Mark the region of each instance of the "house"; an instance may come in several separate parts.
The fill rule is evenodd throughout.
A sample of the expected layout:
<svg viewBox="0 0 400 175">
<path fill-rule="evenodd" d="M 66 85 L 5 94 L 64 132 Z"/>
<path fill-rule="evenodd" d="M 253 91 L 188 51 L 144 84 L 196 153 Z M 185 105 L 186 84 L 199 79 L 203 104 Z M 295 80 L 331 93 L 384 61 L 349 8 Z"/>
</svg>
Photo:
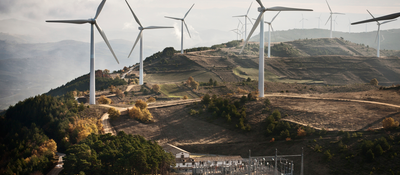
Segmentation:
<svg viewBox="0 0 400 175">
<path fill-rule="evenodd" d="M 190 153 L 189 152 L 170 144 L 165 144 L 165 145 L 161 147 L 167 152 L 169 152 L 173 154 L 175 158 L 176 162 L 176 164 L 175 168 L 179 170 L 184 170 L 191 169 L 194 167 L 223 167 L 235 165 L 240 165 L 244 162 L 241 156 L 215 156 L 193 157 L 195 158 L 190 157 Z"/>
</svg>

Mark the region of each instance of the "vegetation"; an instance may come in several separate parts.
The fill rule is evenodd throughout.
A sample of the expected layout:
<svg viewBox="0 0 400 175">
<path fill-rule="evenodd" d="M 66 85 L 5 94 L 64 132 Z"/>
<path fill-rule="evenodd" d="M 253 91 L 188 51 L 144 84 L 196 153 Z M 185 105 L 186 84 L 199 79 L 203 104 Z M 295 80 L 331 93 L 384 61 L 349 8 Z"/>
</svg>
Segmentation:
<svg viewBox="0 0 400 175">
<path fill-rule="evenodd" d="M 152 87 L 153 92 L 155 92 L 157 94 L 160 92 L 161 88 L 158 84 L 154 85 Z"/>
<path fill-rule="evenodd" d="M 172 154 L 165 152 L 156 142 L 148 141 L 141 136 L 137 135 L 134 136 L 125 134 L 124 132 L 119 132 L 117 136 L 113 136 L 109 134 L 105 135 L 98 135 L 92 134 L 85 140 L 77 144 L 70 147 L 66 152 L 68 156 L 65 157 L 65 162 L 63 174 L 142 174 L 166 174 L 170 167 L 175 165 L 175 160 Z"/>
<path fill-rule="evenodd" d="M 84 139 L 88 134 L 93 133 L 97 134 L 102 131 L 102 124 L 98 122 L 97 118 L 83 118 L 79 117 L 81 111 L 87 109 L 83 105 L 79 105 L 74 98 L 73 93 L 71 92 L 63 96 L 57 98 L 51 96 L 43 95 L 32 97 L 18 103 L 14 106 L 11 106 L 0 119 L 0 151 L 0 157 L 2 157 L 2 161 L 0 161 L 0 174 L 27 174 L 35 172 L 46 172 L 54 167 L 53 160 L 53 156 L 56 151 L 65 151 L 68 146 Z"/>
<path fill-rule="evenodd" d="M 112 100 L 108 98 L 107 98 L 103 95 L 96 101 L 100 104 L 112 104 Z"/>
<path fill-rule="evenodd" d="M 135 106 L 128 110 L 128 113 L 129 117 L 133 118 L 140 121 L 144 123 L 148 123 L 152 121 L 153 117 L 149 110 L 147 108 L 147 103 L 141 100 L 137 100 L 139 101 L 136 101 Z"/>
<path fill-rule="evenodd" d="M 370 83 L 371 85 L 378 86 L 379 83 L 377 79 L 375 78 L 371 80 Z"/>
<path fill-rule="evenodd" d="M 55 89 L 50 90 L 47 94 L 48 95 L 56 96 L 60 96 L 65 94 L 76 90 L 80 91 L 84 91 L 89 90 L 90 81 L 90 77 L 88 73 L 71 81 L 66 84 L 59 87 Z M 96 90 L 101 90 L 106 89 L 112 85 L 114 86 L 125 85 L 127 84 L 127 82 L 121 79 L 117 78 L 113 79 L 107 74 L 100 70 L 99 70 L 94 74 L 96 75 L 95 84 Z"/>
<path fill-rule="evenodd" d="M 276 44 L 271 47 L 271 51 L 272 55 L 280 57 L 296 57 L 300 56 L 300 54 L 298 50 L 287 44 L 281 42 L 280 44 Z M 265 52 L 268 53 L 268 49 L 265 49 Z"/>
<path fill-rule="evenodd" d="M 119 110 L 117 110 L 114 108 L 109 108 L 108 112 L 109 116 L 110 119 L 113 120 L 114 120 L 120 117 L 121 114 Z"/>
<path fill-rule="evenodd" d="M 394 120 L 393 118 L 389 117 L 387 118 L 385 118 L 382 122 L 383 128 L 386 130 L 388 130 L 396 128 L 399 126 L 399 122 Z"/>
</svg>

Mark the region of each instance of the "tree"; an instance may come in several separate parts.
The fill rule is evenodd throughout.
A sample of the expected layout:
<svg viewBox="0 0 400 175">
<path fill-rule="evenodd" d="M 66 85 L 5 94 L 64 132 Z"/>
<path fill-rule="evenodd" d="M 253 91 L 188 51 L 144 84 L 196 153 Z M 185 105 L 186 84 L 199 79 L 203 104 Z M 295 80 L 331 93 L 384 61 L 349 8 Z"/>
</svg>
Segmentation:
<svg viewBox="0 0 400 175">
<path fill-rule="evenodd" d="M 210 103 L 211 99 L 210 100 L 210 95 L 209 94 L 205 94 L 202 99 L 202 103 L 206 104 L 206 105 Z"/>
<path fill-rule="evenodd" d="M 105 74 L 109 74 L 110 72 L 110 70 L 106 69 L 104 69 L 103 72 Z"/>
<path fill-rule="evenodd" d="M 103 95 L 96 101 L 100 104 L 111 104 L 112 102 L 112 100 L 108 98 L 107 98 Z"/>
<path fill-rule="evenodd" d="M 377 79 L 375 78 L 371 80 L 370 83 L 371 85 L 378 86 L 379 83 Z"/>
<path fill-rule="evenodd" d="M 135 104 L 135 106 L 141 109 L 141 110 L 146 109 L 148 105 L 147 104 L 145 101 L 141 100 L 137 100 Z"/>
<path fill-rule="evenodd" d="M 399 122 L 398 121 L 394 121 L 394 119 L 390 117 L 386 118 L 382 121 L 383 128 L 386 130 L 389 130 L 395 128 L 399 126 Z"/>
<path fill-rule="evenodd" d="M 194 82 L 194 79 L 191 75 L 186 82 L 187 85 L 190 86 L 192 82 L 193 80 Z"/>
<path fill-rule="evenodd" d="M 157 83 L 156 85 L 154 85 L 153 84 L 152 89 L 155 93 L 159 93 L 161 88 L 160 87 Z"/>
<path fill-rule="evenodd" d="M 150 97 L 147 101 L 149 103 L 156 102 L 156 99 L 154 97 Z"/>
<path fill-rule="evenodd" d="M 210 78 L 209 83 L 210 87 L 211 86 L 213 85 L 213 80 L 214 79 Z"/>
<path fill-rule="evenodd" d="M 195 81 L 192 81 L 190 84 L 191 88 L 195 89 L 196 91 L 198 89 L 199 85 L 199 83 Z"/>
<path fill-rule="evenodd" d="M 120 115 L 121 114 L 119 110 L 117 110 L 114 108 L 109 108 L 108 113 L 109 114 L 109 118 L 113 120 L 118 118 Z"/>
</svg>

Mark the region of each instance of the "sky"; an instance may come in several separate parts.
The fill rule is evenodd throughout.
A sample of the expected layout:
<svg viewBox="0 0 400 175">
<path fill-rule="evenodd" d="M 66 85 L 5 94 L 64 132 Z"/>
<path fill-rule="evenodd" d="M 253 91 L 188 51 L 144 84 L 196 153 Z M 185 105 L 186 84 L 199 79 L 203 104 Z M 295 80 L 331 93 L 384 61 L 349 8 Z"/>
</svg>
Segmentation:
<svg viewBox="0 0 400 175">
<path fill-rule="evenodd" d="M 259 4 L 254 0 L 128 0 L 131 6 L 141 22 L 145 26 L 174 26 L 174 29 L 153 30 L 144 32 L 144 44 L 151 50 L 158 50 L 170 46 L 174 47 L 178 50 L 180 46 L 180 21 L 163 18 L 164 16 L 183 17 L 190 7 L 196 4 L 186 19 L 192 38 L 185 31 L 184 38 L 184 48 L 189 48 L 201 46 L 209 46 L 236 39 L 236 34 L 229 31 L 237 27 L 238 19 L 231 17 L 245 14 L 252 3 L 249 14 L 250 18 L 257 18 Z M 63 40 L 76 40 L 86 42 L 90 41 L 89 34 L 90 28 L 88 24 L 81 25 L 45 23 L 45 20 L 56 19 L 87 19 L 93 17 L 101 0 L 71 0 L 65 1 L 43 0 L 0 0 L 0 20 L 15 20 L 14 24 L 0 27 L 0 32 L 23 36 L 28 36 L 36 43 L 57 42 Z M 358 25 L 350 27 L 349 23 L 371 18 L 365 9 L 369 10 L 376 16 L 380 16 L 399 12 L 400 6 L 400 1 L 396 0 L 348 0 L 330 0 L 330 6 L 334 12 L 346 13 L 346 15 L 333 16 L 336 20 L 335 31 L 354 32 L 377 31 L 377 25 L 373 23 Z M 314 12 L 282 12 L 273 24 L 275 30 L 302 29 L 303 25 L 300 21 L 303 15 L 305 19 L 304 24 L 305 29 L 314 28 L 329 29 L 329 23 L 325 25 L 330 13 L 325 0 L 286 0 L 272 1 L 262 0 L 263 4 L 267 7 L 282 6 L 314 9 Z M 122 39 L 134 42 L 139 32 L 138 26 L 124 0 L 108 0 L 105 5 L 98 19 L 99 24 L 107 34 L 108 39 Z M 400 20 L 382 26 L 382 30 L 400 28 Z M 277 12 L 265 12 L 265 20 L 269 21 Z M 96 42 L 101 42 L 101 38 L 96 33 Z M 151 52 L 144 52 L 147 57 Z M 252 27 L 249 22 L 248 31 Z M 239 18 L 243 23 L 244 18 Z M 254 34 L 258 34 L 258 29 Z"/>
</svg>

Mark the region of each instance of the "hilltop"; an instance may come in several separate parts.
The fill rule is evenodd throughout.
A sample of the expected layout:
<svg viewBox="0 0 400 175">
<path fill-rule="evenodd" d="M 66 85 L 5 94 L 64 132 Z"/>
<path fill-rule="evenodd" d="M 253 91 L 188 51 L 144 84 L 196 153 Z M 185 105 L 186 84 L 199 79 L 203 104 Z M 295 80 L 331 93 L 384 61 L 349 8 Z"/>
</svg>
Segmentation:
<svg viewBox="0 0 400 175">
<path fill-rule="evenodd" d="M 326 38 L 330 36 L 330 31 L 325 29 L 290 29 L 292 30 L 280 31 L 276 31 L 272 33 L 272 39 L 271 37 L 272 42 L 285 42 L 297 40 L 302 39 L 311 39 Z M 338 38 L 343 38 L 354 43 L 361 44 L 371 47 L 376 48 L 377 44 L 375 40 L 376 38 L 376 28 L 373 28 L 374 31 L 366 32 L 355 33 L 341 32 L 333 31 L 333 37 Z M 400 50 L 400 46 L 398 44 L 400 37 L 400 29 L 392 29 L 390 30 L 381 30 L 382 39 L 381 44 L 381 49 L 392 50 Z M 257 42 L 259 41 L 259 35 L 255 35 L 249 40 Z M 265 36 L 265 41 L 268 41 L 268 32 L 266 32 L 264 36 Z"/>
</svg>

